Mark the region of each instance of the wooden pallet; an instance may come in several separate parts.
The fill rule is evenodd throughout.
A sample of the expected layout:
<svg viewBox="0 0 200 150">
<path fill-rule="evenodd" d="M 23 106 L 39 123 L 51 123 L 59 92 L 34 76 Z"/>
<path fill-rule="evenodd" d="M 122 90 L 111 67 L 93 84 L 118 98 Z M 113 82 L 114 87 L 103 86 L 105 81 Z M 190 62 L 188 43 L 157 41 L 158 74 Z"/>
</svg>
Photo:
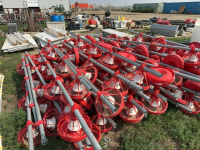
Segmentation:
<svg viewBox="0 0 200 150">
<path fill-rule="evenodd" d="M 183 14 L 184 9 L 185 11 L 186 6 L 181 6 L 178 11 L 177 13 L 181 14 L 182 12 Z"/>
</svg>

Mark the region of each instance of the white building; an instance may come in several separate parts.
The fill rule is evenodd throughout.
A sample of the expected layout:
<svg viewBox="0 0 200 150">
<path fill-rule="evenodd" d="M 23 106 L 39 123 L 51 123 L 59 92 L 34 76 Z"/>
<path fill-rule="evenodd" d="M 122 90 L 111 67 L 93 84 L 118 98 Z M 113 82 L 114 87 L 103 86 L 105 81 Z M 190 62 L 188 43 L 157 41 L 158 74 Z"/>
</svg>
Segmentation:
<svg viewBox="0 0 200 150">
<path fill-rule="evenodd" d="M 70 7 L 69 0 L 0 0 L 0 8 L 27 8 L 27 7 L 30 8 L 47 9 L 51 12 L 55 11 L 53 10 L 55 9 L 50 9 L 49 8 L 53 6 L 56 6 L 63 5 L 63 6 L 65 9 L 65 11 L 69 11 L 70 9 Z M 12 9 L 8 9 L 10 10 Z"/>
</svg>

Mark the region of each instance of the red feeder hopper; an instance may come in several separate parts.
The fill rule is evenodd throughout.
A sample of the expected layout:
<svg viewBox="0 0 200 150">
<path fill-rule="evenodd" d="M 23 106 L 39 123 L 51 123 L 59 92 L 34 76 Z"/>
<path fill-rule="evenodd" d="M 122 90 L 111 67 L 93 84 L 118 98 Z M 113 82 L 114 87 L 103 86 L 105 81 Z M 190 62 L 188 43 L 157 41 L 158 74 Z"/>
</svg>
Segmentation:
<svg viewBox="0 0 200 150">
<path fill-rule="evenodd" d="M 83 69 L 90 66 L 94 66 L 93 63 L 88 60 L 86 60 L 80 67 L 80 69 Z"/>
<path fill-rule="evenodd" d="M 110 125 L 110 123 L 105 117 L 101 116 L 98 114 L 95 115 L 91 117 L 92 123 L 96 124 L 99 129 L 100 129 L 101 133 L 105 133 L 110 131 L 110 129 L 111 131 L 113 127 L 111 123 Z"/>
<path fill-rule="evenodd" d="M 135 47 L 133 52 L 146 57 L 149 57 L 149 52 L 145 45 L 139 45 Z M 138 58 L 141 60 L 142 60 L 144 59 Z"/>
<path fill-rule="evenodd" d="M 97 92 L 97 97 L 95 102 L 95 106 L 97 113 L 101 115 L 103 117 L 110 118 L 114 117 L 120 113 L 124 105 L 124 101 L 123 96 L 120 91 L 114 88 L 105 88 L 107 89 L 103 89 L 102 92 Z M 102 95 L 104 95 L 117 109 L 115 113 L 113 113 L 110 109 L 103 101 L 100 97 Z"/>
<path fill-rule="evenodd" d="M 188 67 L 192 66 L 192 67 L 196 66 L 200 66 L 200 60 L 199 59 L 200 57 L 197 52 L 193 51 L 195 50 L 195 46 L 191 45 L 190 44 L 191 49 L 185 57 L 184 55 L 184 59 L 183 57 L 185 64 L 185 66 L 189 66 Z"/>
<path fill-rule="evenodd" d="M 38 130 L 36 129 L 38 129 L 37 125 L 33 124 L 32 125 L 32 121 L 27 121 L 27 125 L 23 128 L 19 130 L 21 131 L 18 133 L 18 140 L 19 144 L 23 147 L 28 147 L 28 122 L 31 122 L 32 126 L 33 144 L 36 146 L 40 145 L 41 141 L 41 136 Z"/>
<path fill-rule="evenodd" d="M 55 45 L 53 45 L 52 49 L 45 53 L 43 53 L 46 59 L 54 61 L 58 61 L 60 58 L 53 48 L 59 48 Z"/>
<path fill-rule="evenodd" d="M 129 123 L 138 123 L 143 119 L 144 115 L 141 111 L 136 108 L 130 101 L 130 100 L 134 100 L 132 96 L 130 95 L 129 94 L 129 98 L 127 102 L 126 102 L 124 107 L 119 115 L 122 120 Z M 144 107 L 142 103 L 140 101 L 136 100 L 135 100 L 137 103 L 143 107 Z"/>
<path fill-rule="evenodd" d="M 16 67 L 16 71 L 20 74 L 24 76 L 24 69 L 22 65 L 22 63 L 19 63 Z"/>
<path fill-rule="evenodd" d="M 51 47 L 51 45 L 49 44 L 51 41 L 52 40 L 48 40 L 47 45 L 41 49 L 42 52 L 49 51 L 49 50 Z"/>
<path fill-rule="evenodd" d="M 118 36 L 115 34 L 111 34 L 109 37 L 109 38 L 118 39 Z"/>
<path fill-rule="evenodd" d="M 145 94 L 151 98 L 150 102 L 145 101 L 142 97 L 141 101 L 147 111 L 152 114 L 157 115 L 163 114 L 167 109 L 168 105 L 168 102 L 164 102 L 159 98 L 155 95 L 159 94 L 159 90 L 154 89 L 154 93 L 153 94 L 149 92 L 145 92 L 147 93 Z"/>
<path fill-rule="evenodd" d="M 130 73 L 126 74 L 126 78 L 128 78 L 130 80 L 135 82 L 143 88 L 145 89 L 143 90 L 148 90 L 149 88 L 149 83 L 146 76 L 146 73 L 143 68 L 147 65 L 144 63 L 138 68 L 139 69 L 135 71 Z"/>
<path fill-rule="evenodd" d="M 67 54 L 67 58 L 72 62 L 76 64 L 74 65 L 78 65 L 79 63 L 79 54 L 78 49 L 74 47 L 75 48 L 72 48 Z"/>
<path fill-rule="evenodd" d="M 172 85 L 177 86 L 177 87 L 181 85 L 182 83 L 183 78 L 175 74 L 175 79 L 172 83 Z M 180 72 L 176 70 L 175 70 L 173 71 Z M 172 70 L 173 70 L 173 69 L 172 68 Z"/>
<path fill-rule="evenodd" d="M 63 119 L 67 114 L 68 116 L 71 111 L 71 108 L 66 99 L 65 100 L 65 96 L 62 94 L 60 97 L 61 101 L 59 101 L 62 112 L 62 114 L 60 114 L 60 119 L 58 120 Z M 75 102 L 73 102 L 77 105 L 79 105 L 79 111 L 83 113 L 84 113 L 85 109 L 80 105 Z"/>
<path fill-rule="evenodd" d="M 99 48 L 96 47 L 91 45 L 87 45 L 85 49 L 82 50 L 84 51 L 86 55 L 91 56 L 91 57 L 96 59 L 102 56 L 102 53 Z"/>
<path fill-rule="evenodd" d="M 105 66 L 111 69 L 116 69 L 118 66 L 118 61 L 116 57 L 115 56 L 108 53 L 109 54 L 105 54 L 104 56 L 99 59 L 99 62 Z M 111 53 L 112 49 L 111 47 L 110 51 Z M 103 43 L 101 44 L 105 44 L 107 43 Z"/>
<path fill-rule="evenodd" d="M 164 58 L 162 62 L 169 65 L 173 66 L 177 68 L 182 69 L 184 68 L 184 61 L 183 60 L 179 55 L 175 54 L 169 54 L 165 57 Z"/>
<path fill-rule="evenodd" d="M 96 43 L 96 41 L 92 36 L 88 35 L 86 35 L 85 38 L 89 40 L 93 43 Z"/>
<path fill-rule="evenodd" d="M 57 109 L 53 108 L 55 109 L 53 109 L 46 111 L 46 113 L 44 115 L 43 119 L 45 132 L 47 136 L 58 136 L 57 131 L 57 124 L 59 120 L 59 111 L 58 113 Z"/>
<path fill-rule="evenodd" d="M 190 72 L 199 76 L 200 76 L 200 69 L 198 65 L 198 67 L 196 66 L 186 66 L 185 64 L 184 70 Z"/>
<path fill-rule="evenodd" d="M 81 100 L 76 100 L 76 102 L 80 104 L 85 108 L 89 110 L 92 106 L 93 102 L 93 98 L 90 96 L 88 97 L 87 97 Z M 65 97 L 63 96 L 65 95 L 61 95 L 60 98 L 62 101 L 63 102 L 66 104 L 63 106 L 62 107 L 63 111 L 64 109 L 65 114 L 69 112 L 71 109 L 69 106 L 67 101 Z"/>
<path fill-rule="evenodd" d="M 77 105 L 74 105 L 72 108 L 72 112 L 68 113 L 70 114 L 66 116 L 58 122 L 57 129 L 58 134 L 63 140 L 71 142 L 77 142 L 82 140 L 86 138 L 87 136 L 82 128 L 82 127 L 75 115 L 74 116 L 73 110 L 78 109 L 79 109 Z M 92 128 L 92 123 L 90 119 L 91 118 L 81 112 L 82 116 L 89 128 Z"/>
<path fill-rule="evenodd" d="M 44 97 L 45 97 L 50 100 L 60 100 L 60 96 L 62 92 L 60 89 L 61 88 L 57 85 L 56 80 L 60 79 L 59 80 L 65 85 L 63 79 L 58 76 L 57 76 L 55 80 L 53 80 L 48 84 L 44 86 Z"/>
<path fill-rule="evenodd" d="M 121 42 L 114 41 L 110 41 L 109 44 L 115 47 L 121 48 L 120 43 Z M 114 48 L 113 47 L 113 51 L 116 51 L 117 53 L 118 50 Z"/>
<path fill-rule="evenodd" d="M 151 67 L 150 69 L 154 70 L 162 74 L 163 75 L 162 77 L 158 77 L 148 72 L 146 72 L 147 79 L 149 80 L 156 85 L 161 86 L 165 84 L 170 84 L 174 81 L 175 77 L 175 73 L 170 69 L 166 67 L 158 66 L 154 66 L 156 67 Z"/>
<path fill-rule="evenodd" d="M 156 66 L 160 65 L 157 63 L 158 62 L 153 59 L 150 59 L 150 58 L 144 61 L 144 62 L 155 65 Z"/>
<path fill-rule="evenodd" d="M 154 44 L 161 44 L 166 45 L 167 44 L 164 38 L 155 38 L 152 43 L 152 45 L 149 45 L 149 49 L 152 51 L 156 51 L 157 52 L 162 53 L 166 51 L 166 47 L 154 46 Z"/>
<path fill-rule="evenodd" d="M 196 115 L 200 113 L 200 107 L 198 103 L 194 100 L 193 101 L 193 96 L 195 95 L 191 94 L 188 94 L 185 98 L 186 102 L 187 102 L 185 106 L 192 110 L 192 112 L 190 113 L 189 112 L 184 110 L 180 108 L 182 112 L 187 113 L 185 114 L 192 114 Z"/>
<path fill-rule="evenodd" d="M 32 77 L 33 83 L 34 84 L 34 88 L 37 88 L 38 87 L 40 83 L 39 78 L 37 75 L 38 74 L 34 74 Z M 26 91 L 26 80 L 25 79 L 23 80 L 22 81 L 20 84 L 21 89 L 25 91 Z"/>
<path fill-rule="evenodd" d="M 174 72 L 170 69 L 165 67 L 157 66 L 156 67 L 152 67 L 150 68 L 162 74 L 164 75 L 160 78 L 148 72 L 146 73 L 147 77 L 147 79 L 151 81 L 152 85 L 154 85 L 154 92 L 153 94 L 148 92 L 147 91 L 147 95 L 151 98 L 150 102 L 145 101 L 142 97 L 142 102 L 146 110 L 150 113 L 156 115 L 162 114 L 167 110 L 168 104 L 167 102 L 163 102 L 160 98 L 157 97 L 157 94 L 159 94 L 159 87 L 168 84 L 172 83 L 174 80 L 175 76 Z"/>
<path fill-rule="evenodd" d="M 168 96 L 170 95 L 164 94 L 171 99 L 180 103 L 184 105 L 186 105 L 187 101 L 186 102 L 185 98 L 187 95 L 188 94 L 184 92 L 181 88 L 183 86 L 179 86 L 181 87 L 177 90 L 170 90 L 172 94 L 173 92 L 177 97 L 177 99 L 173 99 L 175 98 Z"/>
<path fill-rule="evenodd" d="M 143 33 L 142 31 L 141 33 L 136 36 L 136 37 L 131 40 L 133 41 L 144 42 L 144 39 L 142 35 Z"/>
<path fill-rule="evenodd" d="M 78 33 L 76 45 L 74 45 L 80 48 L 87 44 L 87 43 L 79 38 L 80 36 Z"/>
<path fill-rule="evenodd" d="M 27 109 L 27 104 L 24 102 L 26 102 L 26 98 L 28 94 L 28 92 L 26 92 L 25 96 L 21 98 L 18 102 L 18 109 L 22 109 L 21 108 L 26 111 Z"/>
<path fill-rule="evenodd" d="M 122 55 L 120 56 L 126 57 L 126 58 L 131 60 L 135 62 L 136 62 L 137 58 L 136 56 L 127 52 L 119 52 L 116 54 Z M 128 66 L 132 66 L 132 64 L 130 64 L 127 62 L 119 58 L 117 58 L 122 65 L 127 67 Z"/>
<path fill-rule="evenodd" d="M 107 81 L 105 82 L 104 83 L 102 86 L 103 89 L 110 88 L 115 88 L 119 90 L 122 94 L 124 96 L 128 94 L 128 88 L 124 83 L 124 82 L 120 80 L 116 77 L 119 73 L 120 75 L 119 71 L 117 71 L 114 76 Z"/>
<path fill-rule="evenodd" d="M 92 129 L 91 130 L 97 141 L 100 142 L 101 138 L 101 133 L 98 127 L 94 124 L 92 124 Z M 85 140 L 81 141 L 84 142 L 84 150 L 93 150 L 95 149 L 91 146 L 93 145 L 88 145 L 83 141 Z M 80 149 L 77 144 L 78 143 L 73 143 L 76 149 L 79 150 L 80 150 Z"/>
<path fill-rule="evenodd" d="M 53 108 L 53 104 L 52 101 L 45 98 L 44 97 L 40 98 L 39 97 L 37 98 L 39 107 L 41 114 L 45 114 L 46 112 L 47 111 L 52 109 Z"/>
<path fill-rule="evenodd" d="M 80 80 L 78 78 L 79 75 L 82 75 L 81 72 L 78 72 L 76 76 L 76 79 L 69 84 L 70 85 L 65 86 L 65 88 L 68 93 L 72 99 L 79 100 L 84 100 L 82 99 L 86 98 L 92 94 L 92 93 L 88 91 L 86 87 L 81 83 L 80 84 Z"/>
<path fill-rule="evenodd" d="M 63 42 L 63 45 L 59 48 L 65 55 L 68 51 L 72 50 L 70 49 L 64 45 L 65 44 L 67 44 L 67 42 L 71 42 L 70 43 L 74 45 L 74 43 L 77 41 L 74 42 L 69 40 L 69 41 L 68 40 L 64 40 Z"/>
<path fill-rule="evenodd" d="M 121 38 L 120 40 L 127 40 L 131 41 L 131 39 L 130 38 L 126 36 L 126 37 Z M 130 45 L 130 43 L 128 42 L 120 42 L 124 44 Z M 120 47 L 125 48 L 127 46 L 122 46 Z"/>
<path fill-rule="evenodd" d="M 42 77 L 45 79 L 43 80 L 49 81 L 47 80 L 52 80 L 53 78 L 53 76 L 51 72 L 48 68 L 49 67 L 44 66 L 40 68 L 43 70 L 44 68 L 44 71 L 42 71 Z"/>
<path fill-rule="evenodd" d="M 69 77 L 73 75 L 73 72 L 71 70 L 63 60 L 57 67 L 55 70 L 56 74 L 61 77 L 64 78 Z"/>
</svg>

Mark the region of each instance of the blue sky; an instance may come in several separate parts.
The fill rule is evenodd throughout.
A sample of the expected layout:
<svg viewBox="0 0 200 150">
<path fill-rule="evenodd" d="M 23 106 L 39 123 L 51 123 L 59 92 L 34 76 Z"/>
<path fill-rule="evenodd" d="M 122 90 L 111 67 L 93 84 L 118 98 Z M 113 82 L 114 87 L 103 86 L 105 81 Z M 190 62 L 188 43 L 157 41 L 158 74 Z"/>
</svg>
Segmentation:
<svg viewBox="0 0 200 150">
<path fill-rule="evenodd" d="M 162 0 L 164 1 L 159 0 L 70 0 L 70 4 L 74 4 L 76 1 L 80 2 L 79 1 L 81 2 L 82 1 L 88 2 L 89 4 L 104 5 L 108 5 L 110 2 L 110 5 L 115 6 L 125 6 L 125 2 L 126 4 L 126 6 L 131 5 L 133 5 L 133 3 L 153 3 L 168 2 L 193 2 L 193 0 Z M 200 0 L 195 0 L 198 1 Z"/>
</svg>

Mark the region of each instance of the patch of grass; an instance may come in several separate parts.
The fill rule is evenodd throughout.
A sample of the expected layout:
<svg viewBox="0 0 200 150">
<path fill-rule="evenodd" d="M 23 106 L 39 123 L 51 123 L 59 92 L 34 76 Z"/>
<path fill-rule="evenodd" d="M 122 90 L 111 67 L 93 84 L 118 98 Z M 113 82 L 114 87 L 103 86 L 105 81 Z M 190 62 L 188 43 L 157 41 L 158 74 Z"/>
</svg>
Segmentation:
<svg viewBox="0 0 200 150">
<path fill-rule="evenodd" d="M 1 52 L 1 47 L 2 47 L 4 42 L 6 38 L 7 37 L 0 37 L 0 50 Z"/>
<path fill-rule="evenodd" d="M 127 150 L 142 149 L 146 150 L 153 149 L 161 149 L 165 150 L 170 149 L 199 149 L 200 141 L 200 127 L 200 119 L 199 115 L 197 116 L 192 116 L 184 114 L 177 108 L 173 105 L 170 104 L 169 107 L 166 112 L 162 115 L 157 116 L 151 115 L 150 115 L 146 118 L 145 118 L 138 124 L 132 125 L 128 124 L 124 124 L 124 127 L 122 133 L 122 139 L 121 150 Z"/>
<path fill-rule="evenodd" d="M 18 53 L 4 54 L 0 60 L 1 66 L 0 70 L 4 75 L 5 76 L 3 86 L 3 98 L 7 98 L 2 100 L 9 100 L 11 97 L 9 96 L 13 95 L 12 100 L 13 98 L 13 97 L 17 97 L 19 93 L 20 92 L 21 92 L 20 84 L 23 79 L 23 78 L 20 74 L 16 72 L 16 67 L 21 61 L 21 56 L 19 52 Z"/>
<path fill-rule="evenodd" d="M 17 135 L 21 128 L 24 127 L 26 120 L 26 112 L 22 110 L 18 110 L 16 109 L 13 113 L 3 112 L 0 116 L 1 124 L 1 128 L 0 128 L 3 140 L 2 142 L 3 144 L 3 149 L 8 150 L 21 150 L 22 148 L 18 142 L 17 137 Z"/>
<path fill-rule="evenodd" d="M 145 32 L 143 33 L 149 32 L 150 29 L 148 28 L 137 28 L 135 29 L 134 30 L 134 31 L 139 32 L 140 33 L 141 32 Z M 118 31 L 130 34 L 134 34 L 132 33 L 127 31 L 129 30 L 125 29 L 120 29 L 122 30 L 118 30 Z M 132 30 L 132 29 L 131 28 L 131 30 Z"/>
<path fill-rule="evenodd" d="M 176 38 L 167 38 L 165 39 L 170 40 L 176 42 L 184 41 L 189 40 L 192 38 L 190 37 L 178 37 Z"/>
<path fill-rule="evenodd" d="M 65 150 L 63 149 L 67 150 L 71 150 L 72 146 L 72 144 L 66 141 L 65 141 L 58 137 L 48 137 L 48 141 L 47 145 L 40 145 L 35 149 L 40 150 Z"/>
<path fill-rule="evenodd" d="M 9 32 L 7 25 L 2 24 L 1 26 L 0 24 L 0 30 L 2 30 L 4 32 Z"/>
</svg>

